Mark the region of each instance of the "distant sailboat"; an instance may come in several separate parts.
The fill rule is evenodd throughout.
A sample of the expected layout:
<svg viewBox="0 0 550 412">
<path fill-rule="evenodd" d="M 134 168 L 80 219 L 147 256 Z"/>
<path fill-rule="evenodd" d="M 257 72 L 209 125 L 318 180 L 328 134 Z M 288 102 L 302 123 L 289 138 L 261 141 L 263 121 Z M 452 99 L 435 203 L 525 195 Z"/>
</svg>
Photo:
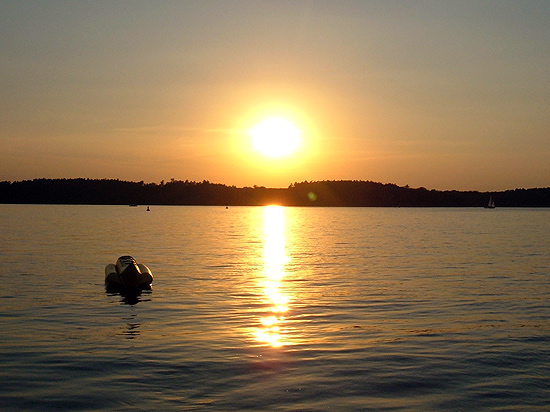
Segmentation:
<svg viewBox="0 0 550 412">
<path fill-rule="evenodd" d="M 492 198 L 492 196 L 490 196 L 488 204 L 485 206 L 484 207 L 484 208 L 489 209 L 494 209 L 496 207 L 494 202 Z"/>
</svg>

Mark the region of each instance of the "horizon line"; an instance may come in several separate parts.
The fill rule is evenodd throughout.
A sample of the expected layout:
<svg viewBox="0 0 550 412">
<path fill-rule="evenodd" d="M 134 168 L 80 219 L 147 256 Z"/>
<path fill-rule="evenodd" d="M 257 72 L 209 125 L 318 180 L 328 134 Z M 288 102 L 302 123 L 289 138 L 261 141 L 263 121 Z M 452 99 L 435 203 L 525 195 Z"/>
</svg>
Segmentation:
<svg viewBox="0 0 550 412">
<path fill-rule="evenodd" d="M 297 184 L 305 184 L 331 182 L 358 182 L 371 183 L 385 185 L 392 185 L 403 189 L 420 190 L 447 192 L 467 192 L 490 193 L 495 193 L 518 190 L 545 189 L 550 189 L 550 186 L 536 187 L 517 187 L 513 189 L 495 190 L 489 190 L 469 189 L 465 190 L 451 189 L 445 189 L 427 188 L 423 186 L 413 187 L 407 184 L 402 186 L 395 183 L 387 183 L 370 180 L 356 179 L 310 180 L 296 181 L 291 183 L 285 187 L 269 187 L 261 185 L 244 186 L 240 187 L 225 183 L 214 182 L 204 179 L 201 181 L 196 180 L 171 178 L 166 182 L 163 178 L 159 183 L 152 181 L 146 183 L 143 179 L 138 181 L 115 178 L 100 178 L 78 177 L 58 177 L 54 178 L 42 177 L 37 178 L 17 180 L 2 180 L 0 183 L 16 183 L 39 180 L 94 180 L 98 181 L 105 180 L 119 181 L 133 183 L 155 184 L 160 186 L 174 182 L 186 182 L 200 184 L 206 184 L 219 185 L 241 189 L 251 188 L 256 189 L 286 190 Z"/>
</svg>

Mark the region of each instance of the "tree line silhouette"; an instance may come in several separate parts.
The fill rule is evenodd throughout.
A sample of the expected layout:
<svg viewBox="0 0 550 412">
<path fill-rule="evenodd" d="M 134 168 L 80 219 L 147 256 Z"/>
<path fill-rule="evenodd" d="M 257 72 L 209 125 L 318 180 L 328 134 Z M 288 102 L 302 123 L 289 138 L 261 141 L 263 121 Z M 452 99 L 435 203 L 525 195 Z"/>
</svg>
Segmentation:
<svg viewBox="0 0 550 412">
<path fill-rule="evenodd" d="M 335 181 L 306 181 L 292 184 L 286 188 L 267 188 L 262 186 L 246 187 L 241 188 L 214 183 L 204 180 L 200 182 L 172 179 L 168 182 L 150 183 L 125 181 L 116 179 L 42 179 L 0 182 L 0 203 L 63 204 L 89 204 L 194 205 L 245 206 L 275 204 L 290 206 L 334 206 L 357 207 L 481 207 L 486 205 L 490 195 L 498 207 L 550 207 L 550 188 L 519 189 L 496 192 L 462 191 L 442 191 L 419 188 L 402 187 L 392 183 L 386 184 L 369 181 L 343 180 Z"/>
</svg>

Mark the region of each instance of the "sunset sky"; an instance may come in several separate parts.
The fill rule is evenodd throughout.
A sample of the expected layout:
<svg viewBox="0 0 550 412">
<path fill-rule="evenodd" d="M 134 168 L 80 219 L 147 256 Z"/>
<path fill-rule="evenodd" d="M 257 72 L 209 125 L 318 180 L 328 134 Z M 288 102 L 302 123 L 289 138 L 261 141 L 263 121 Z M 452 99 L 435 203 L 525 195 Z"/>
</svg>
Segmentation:
<svg viewBox="0 0 550 412">
<path fill-rule="evenodd" d="M 306 180 L 366 180 L 433 189 L 496 190 L 550 186 L 550 1 L 320 1 L 0 1 L 0 181 L 40 178 L 115 178 L 134 181 L 203 180 L 230 185 L 280 187 Z M 301 146 L 287 157 L 270 158 L 255 150 L 248 130 L 267 118 L 283 118 L 300 130 Z"/>
</svg>

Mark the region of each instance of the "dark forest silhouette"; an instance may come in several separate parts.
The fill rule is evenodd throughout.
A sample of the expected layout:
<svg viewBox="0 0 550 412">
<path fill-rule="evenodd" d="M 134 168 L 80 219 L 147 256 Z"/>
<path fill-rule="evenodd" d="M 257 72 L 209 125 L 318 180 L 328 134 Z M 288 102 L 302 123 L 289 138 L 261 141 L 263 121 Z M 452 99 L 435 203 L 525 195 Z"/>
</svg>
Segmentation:
<svg viewBox="0 0 550 412">
<path fill-rule="evenodd" d="M 458 191 L 442 191 L 419 188 L 401 187 L 394 184 L 386 184 L 369 181 L 318 181 L 294 183 L 287 188 L 269 188 L 258 186 L 241 188 L 213 183 L 205 180 L 201 182 L 174 180 L 157 183 L 132 182 L 115 179 L 38 179 L 12 182 L 8 181 L 0 182 L 0 203 L 63 204 L 130 204 L 153 205 L 216 205 L 223 206 L 276 204 L 290 206 L 339 206 L 362 207 L 481 207 L 486 205 L 491 195 L 498 207 L 550 207 L 550 188 L 517 189 L 498 192 Z"/>
</svg>

